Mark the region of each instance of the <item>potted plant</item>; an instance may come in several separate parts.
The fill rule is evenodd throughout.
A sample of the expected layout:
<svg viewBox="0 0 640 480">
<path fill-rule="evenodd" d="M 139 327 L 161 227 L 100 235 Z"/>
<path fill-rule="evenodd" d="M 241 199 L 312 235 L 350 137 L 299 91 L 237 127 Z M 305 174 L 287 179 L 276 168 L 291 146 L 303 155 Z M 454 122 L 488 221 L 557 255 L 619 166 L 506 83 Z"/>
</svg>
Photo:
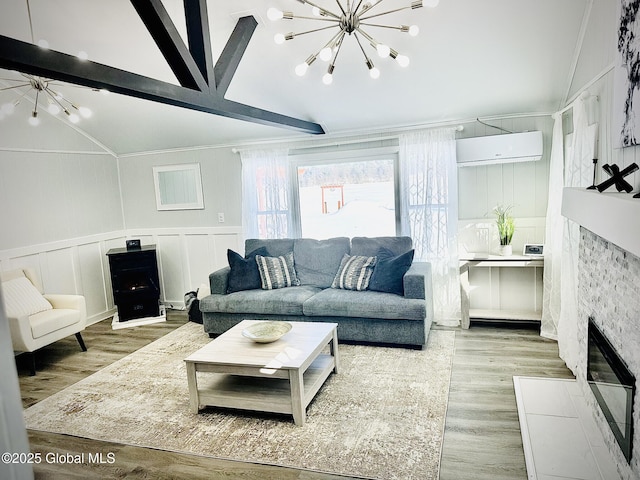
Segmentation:
<svg viewBox="0 0 640 480">
<path fill-rule="evenodd" d="M 515 228 L 515 223 L 511 213 L 512 206 L 505 207 L 501 205 L 499 205 L 494 208 L 494 212 L 496 216 L 496 223 L 498 230 L 500 245 L 500 249 L 499 251 L 500 255 L 512 255 L 512 249 L 511 243 Z"/>
</svg>

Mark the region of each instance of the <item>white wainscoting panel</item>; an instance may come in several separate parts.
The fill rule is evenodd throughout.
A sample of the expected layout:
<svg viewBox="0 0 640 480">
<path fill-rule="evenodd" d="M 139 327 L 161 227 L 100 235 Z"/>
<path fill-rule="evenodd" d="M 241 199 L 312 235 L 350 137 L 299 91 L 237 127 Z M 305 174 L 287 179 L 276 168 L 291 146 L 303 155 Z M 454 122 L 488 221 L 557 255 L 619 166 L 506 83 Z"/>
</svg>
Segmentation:
<svg viewBox="0 0 640 480">
<path fill-rule="evenodd" d="M 107 292 L 111 290 L 106 284 L 105 279 L 109 275 L 105 268 L 103 246 L 99 243 L 90 243 L 78 246 L 78 261 L 80 272 L 80 276 L 79 280 L 87 306 L 87 312 L 106 312 L 113 308 L 113 303 L 108 300 L 109 296 Z"/>
<path fill-rule="evenodd" d="M 80 294 L 85 296 L 87 308 L 88 324 L 95 323 L 112 315 L 114 311 L 106 252 L 111 248 L 124 245 L 125 231 L 112 232 L 8 250 L 0 251 L 0 269 L 5 270 L 27 267 L 34 268 L 46 293 Z"/>
<path fill-rule="evenodd" d="M 40 263 L 43 286 L 46 293 L 77 294 L 84 294 L 84 291 L 79 281 L 77 273 L 78 262 L 77 257 L 77 246 L 48 251 L 45 255 L 41 255 L 41 263 Z"/>
<path fill-rule="evenodd" d="M 176 229 L 169 228 L 119 231 L 14 249 L 0 251 L 0 270 L 29 267 L 36 271 L 47 293 L 64 293 L 85 295 L 89 325 L 109 317 L 115 312 L 107 253 L 111 248 L 123 248 L 127 238 L 139 238 L 144 245 L 155 244 L 157 249 L 161 294 L 161 302 L 179 308 L 184 307 L 184 293 L 196 289 L 202 284 L 208 284 L 208 277 L 211 272 L 227 265 L 227 249 L 244 252 L 241 227 L 207 228 L 198 227 L 191 229 L 182 228 Z"/>
<path fill-rule="evenodd" d="M 140 239 L 143 245 L 156 245 L 158 257 L 159 272 L 161 283 L 161 299 L 165 305 L 171 305 L 177 308 L 184 306 L 184 293 L 197 290 L 201 284 L 208 284 L 209 274 L 218 269 L 228 265 L 227 256 L 227 249 L 231 249 L 244 254 L 244 248 L 241 227 L 195 227 L 190 229 L 184 228 L 131 229 L 127 233 L 128 238 Z"/>
<path fill-rule="evenodd" d="M 162 284 L 162 297 L 165 303 L 174 304 L 182 300 L 185 292 L 183 270 L 187 267 L 183 259 L 183 253 L 185 250 L 182 245 L 183 236 L 179 235 L 166 235 L 159 235 L 156 242 L 160 280 Z"/>
</svg>

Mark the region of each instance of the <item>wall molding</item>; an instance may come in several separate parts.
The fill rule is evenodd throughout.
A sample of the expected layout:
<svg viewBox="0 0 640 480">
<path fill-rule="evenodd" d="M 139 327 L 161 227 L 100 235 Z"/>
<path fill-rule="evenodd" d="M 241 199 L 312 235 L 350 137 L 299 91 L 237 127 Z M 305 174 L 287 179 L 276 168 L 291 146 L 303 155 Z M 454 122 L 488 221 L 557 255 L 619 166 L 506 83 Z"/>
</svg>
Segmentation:
<svg viewBox="0 0 640 480">
<path fill-rule="evenodd" d="M 113 315 L 116 311 L 113 302 L 107 253 L 110 249 L 124 247 L 126 238 L 140 238 L 143 245 L 156 244 L 161 282 L 161 302 L 172 308 L 184 308 L 184 293 L 197 289 L 200 285 L 208 283 L 208 274 L 227 265 L 227 249 L 243 251 L 242 227 L 222 227 L 161 228 L 145 228 L 122 230 L 62 240 L 0 251 L 0 271 L 23 267 L 31 267 L 35 269 L 46 291 L 50 293 L 64 293 L 84 295 L 87 303 L 88 324 L 96 323 Z"/>
</svg>

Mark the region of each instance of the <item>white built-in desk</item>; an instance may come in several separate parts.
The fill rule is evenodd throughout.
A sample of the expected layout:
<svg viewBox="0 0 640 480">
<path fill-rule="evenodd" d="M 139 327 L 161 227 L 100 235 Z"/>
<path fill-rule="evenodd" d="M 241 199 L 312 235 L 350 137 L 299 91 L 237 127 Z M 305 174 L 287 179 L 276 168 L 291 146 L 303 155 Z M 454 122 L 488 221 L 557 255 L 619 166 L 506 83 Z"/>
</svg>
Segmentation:
<svg viewBox="0 0 640 480">
<path fill-rule="evenodd" d="M 469 328 L 471 319 L 495 320 L 540 321 L 541 315 L 543 258 L 518 255 L 504 256 L 488 255 L 484 256 L 471 255 L 460 258 L 461 328 Z"/>
</svg>

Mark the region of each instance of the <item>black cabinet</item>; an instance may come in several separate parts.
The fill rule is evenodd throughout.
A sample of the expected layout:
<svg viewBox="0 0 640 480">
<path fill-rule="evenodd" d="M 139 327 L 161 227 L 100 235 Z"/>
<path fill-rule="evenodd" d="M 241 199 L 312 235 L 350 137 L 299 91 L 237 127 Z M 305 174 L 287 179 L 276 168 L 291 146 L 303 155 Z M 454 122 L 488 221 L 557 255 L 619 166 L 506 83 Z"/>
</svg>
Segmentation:
<svg viewBox="0 0 640 480">
<path fill-rule="evenodd" d="M 159 316 L 160 284 L 159 280 L 155 245 L 148 245 L 138 249 L 128 250 L 124 248 L 111 249 L 107 253 L 109 261 L 114 302 L 118 309 L 119 320 L 124 321 L 138 318 Z"/>
</svg>

